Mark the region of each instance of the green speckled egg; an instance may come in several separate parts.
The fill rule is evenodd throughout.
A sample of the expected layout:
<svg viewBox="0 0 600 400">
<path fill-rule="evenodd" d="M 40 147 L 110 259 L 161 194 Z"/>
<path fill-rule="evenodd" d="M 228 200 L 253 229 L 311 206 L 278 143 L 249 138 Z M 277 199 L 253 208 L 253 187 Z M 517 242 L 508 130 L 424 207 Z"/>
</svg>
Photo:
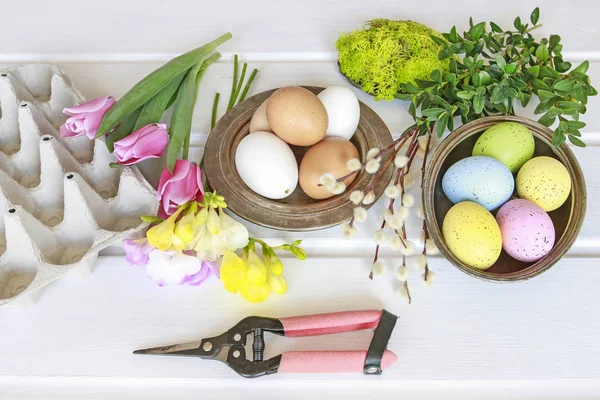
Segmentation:
<svg viewBox="0 0 600 400">
<path fill-rule="evenodd" d="M 513 122 L 504 122 L 495 125 L 487 129 L 478 139 L 472 151 L 472 156 L 490 156 L 504 163 L 510 170 L 514 174 L 520 169 L 523 164 L 532 158 L 534 153 L 535 145 L 533 136 L 527 127 L 519 123 Z"/>
<path fill-rule="evenodd" d="M 466 201 L 454 205 L 445 216 L 442 227 L 442 231 L 445 243 L 456 258 L 466 265 L 478 269 L 484 270 L 490 268 L 497 260 L 500 255 L 502 247 L 502 240 L 500 228 L 493 215 L 482 206 L 474 202 Z"/>
<path fill-rule="evenodd" d="M 568 171 L 564 165 L 559 161 L 553 158 L 545 156 L 540 156 L 532 159 L 523 165 L 517 176 L 516 183 L 517 190 L 519 197 L 531 201 L 535 203 L 547 212 L 557 209 L 567 200 L 571 190 L 571 179 Z"/>
</svg>

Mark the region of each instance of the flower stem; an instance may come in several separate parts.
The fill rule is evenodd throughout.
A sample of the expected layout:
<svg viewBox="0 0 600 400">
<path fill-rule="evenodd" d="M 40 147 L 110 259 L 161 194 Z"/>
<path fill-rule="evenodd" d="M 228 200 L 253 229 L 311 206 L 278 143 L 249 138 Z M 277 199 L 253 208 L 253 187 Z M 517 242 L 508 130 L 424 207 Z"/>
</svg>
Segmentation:
<svg viewBox="0 0 600 400">
<path fill-rule="evenodd" d="M 214 99 L 211 117 L 211 131 L 213 130 L 216 124 L 216 120 L 218 105 L 220 97 L 220 93 L 217 92 Z"/>
<path fill-rule="evenodd" d="M 227 111 L 228 111 L 233 107 L 235 100 L 235 92 L 237 87 L 238 69 L 238 54 L 234 55 L 234 69 L 233 74 L 232 85 L 229 102 L 227 107 Z"/>
<path fill-rule="evenodd" d="M 256 77 L 259 71 L 258 69 L 254 69 L 251 74 L 244 88 L 238 101 L 238 103 L 240 103 L 245 100 L 250 88 Z"/>
<path fill-rule="evenodd" d="M 423 185 L 426 167 L 428 153 L 429 153 L 431 141 L 431 132 L 429 132 L 425 151 L 423 157 L 423 161 L 421 169 L 421 190 L 423 187 Z M 427 255 L 426 246 L 427 241 L 429 237 L 426 221 L 427 220 L 423 219 L 423 224 L 424 238 L 423 249 L 422 254 L 426 256 Z M 429 273 L 429 268 L 426 262 L 424 273 L 424 280 L 427 281 Z"/>
</svg>

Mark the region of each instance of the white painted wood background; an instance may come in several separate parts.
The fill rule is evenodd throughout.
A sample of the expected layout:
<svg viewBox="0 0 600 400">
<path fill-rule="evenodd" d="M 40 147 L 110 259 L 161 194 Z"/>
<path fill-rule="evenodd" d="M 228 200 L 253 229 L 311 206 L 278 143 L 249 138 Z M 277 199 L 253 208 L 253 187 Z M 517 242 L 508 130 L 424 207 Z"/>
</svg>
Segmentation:
<svg viewBox="0 0 600 400">
<path fill-rule="evenodd" d="M 0 399 L 159 398 L 340 398 L 399 398 L 600 398 L 600 328 L 598 294 L 600 283 L 600 173 L 600 97 L 589 102 L 585 138 L 589 147 L 575 150 L 585 173 L 588 192 L 588 214 L 580 236 L 570 253 L 551 270 L 534 280 L 510 286 L 477 281 L 463 274 L 439 257 L 430 263 L 439 278 L 431 288 L 424 287 L 412 276 L 413 305 L 405 305 L 393 294 L 393 276 L 373 283 L 367 279 L 372 253 L 370 238 L 374 221 L 359 232 L 357 240 L 343 241 L 337 228 L 305 234 L 282 233 L 249 225 L 252 234 L 275 241 L 303 238 L 310 258 L 306 261 L 285 260 L 289 291 L 284 297 L 273 296 L 263 305 L 250 305 L 224 291 L 216 279 L 199 288 L 183 287 L 158 288 L 139 270 L 130 268 L 113 247 L 107 250 L 90 277 L 70 275 L 47 288 L 36 306 L 24 309 L 0 308 Z M 600 6 L 596 0 L 564 1 L 444 2 L 440 0 L 402 1 L 213 1 L 105 0 L 101 2 L 29 0 L 0 0 L 0 69 L 17 62 L 50 61 L 57 63 L 88 98 L 107 94 L 118 97 L 142 77 L 173 56 L 205 42 L 230 29 L 235 38 L 221 48 L 224 60 L 210 68 L 202 83 L 194 121 L 194 155 L 200 155 L 208 128 L 209 112 L 214 92 L 229 93 L 232 53 L 260 70 L 253 92 L 290 84 L 327 85 L 345 82 L 336 70 L 334 41 L 341 32 L 359 28 L 365 20 L 376 17 L 419 20 L 439 30 L 467 26 L 468 17 L 494 21 L 508 28 L 517 14 L 525 19 L 536 5 L 541 7 L 542 34 L 559 33 L 564 40 L 565 58 L 575 62 L 590 58 L 592 80 L 600 87 L 600 33 L 597 22 Z M 239 378 L 223 365 L 195 359 L 133 356 L 132 349 L 192 340 L 221 333 L 246 315 L 284 316 L 333 311 L 384 307 L 401 316 L 389 346 L 400 357 L 396 365 L 379 378 L 350 375 L 280 375 L 249 381 Z M 295 340 L 267 337 L 270 355 L 293 349 L 359 349 L 368 346 L 369 332 Z M 375 109 L 396 134 L 410 122 L 402 102 L 378 103 L 357 92 L 361 100 Z M 408 226 L 409 237 L 417 238 L 421 222 L 415 219 Z M 390 252 L 383 252 L 392 265 Z"/>
</svg>

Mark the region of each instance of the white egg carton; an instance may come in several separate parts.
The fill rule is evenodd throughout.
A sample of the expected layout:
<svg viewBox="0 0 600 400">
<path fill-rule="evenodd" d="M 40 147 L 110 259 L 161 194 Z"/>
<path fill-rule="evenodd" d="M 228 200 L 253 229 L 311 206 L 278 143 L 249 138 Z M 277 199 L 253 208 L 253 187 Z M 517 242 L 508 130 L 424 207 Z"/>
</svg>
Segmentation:
<svg viewBox="0 0 600 400">
<path fill-rule="evenodd" d="M 58 128 L 66 119 L 62 112 L 63 108 L 84 102 L 84 98 L 57 67 L 50 64 L 30 64 L 15 66 L 0 72 L 0 305 L 8 303 L 19 304 L 35 302 L 41 288 L 73 269 L 91 271 L 100 250 L 113 243 L 135 234 L 147 226 L 140 219 L 141 215 L 154 215 L 158 208 L 156 193 L 136 167 L 110 168 L 109 163 L 115 160 L 103 143 L 91 141 L 86 137 L 61 139 Z"/>
</svg>

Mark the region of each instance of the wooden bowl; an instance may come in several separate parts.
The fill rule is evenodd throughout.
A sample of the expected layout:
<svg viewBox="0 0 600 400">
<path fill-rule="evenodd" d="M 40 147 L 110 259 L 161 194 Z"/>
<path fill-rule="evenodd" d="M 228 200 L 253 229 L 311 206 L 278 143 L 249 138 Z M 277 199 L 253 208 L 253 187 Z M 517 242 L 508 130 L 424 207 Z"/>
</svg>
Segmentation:
<svg viewBox="0 0 600 400">
<path fill-rule="evenodd" d="M 443 255 L 455 266 L 462 271 L 472 276 L 490 281 L 509 282 L 529 279 L 545 271 L 558 262 L 574 243 L 583 223 L 586 207 L 586 188 L 583 173 L 574 155 L 567 145 L 562 145 L 558 148 L 552 146 L 552 131 L 543 125 L 528 119 L 516 116 L 495 116 L 478 119 L 459 128 L 443 140 L 432 155 L 425 174 L 423 197 L 425 217 L 429 232 Z M 527 263 L 513 259 L 503 250 L 499 258 L 493 266 L 486 270 L 480 270 L 467 266 L 457 259 L 447 247 L 442 236 L 441 228 L 444 217 L 453 204 L 445 196 L 442 189 L 442 178 L 449 167 L 459 160 L 470 156 L 476 140 L 486 129 L 496 124 L 508 121 L 517 122 L 526 126 L 535 137 L 535 156 L 550 156 L 560 161 L 568 170 L 572 184 L 571 192 L 565 203 L 559 208 L 548 213 L 552 220 L 556 231 L 556 243 L 548 254 L 535 263 Z"/>
<path fill-rule="evenodd" d="M 239 216 L 253 223 L 271 228 L 292 231 L 310 231 L 334 226 L 350 219 L 353 213 L 353 204 L 349 202 L 347 193 L 357 188 L 363 189 L 372 183 L 374 176 L 361 172 L 344 194 L 324 200 L 315 200 L 307 196 L 298 185 L 292 195 L 280 200 L 268 199 L 252 191 L 241 179 L 235 166 L 235 152 L 240 142 L 249 132 L 249 123 L 254 112 L 276 89 L 255 95 L 245 100 L 222 117 L 208 137 L 204 152 L 205 156 L 205 171 L 209 186 L 225 197 L 229 209 Z M 369 148 L 382 148 L 391 144 L 393 140 L 388 128 L 378 115 L 364 103 L 360 102 L 360 121 L 356 132 L 351 140 L 357 148 L 361 159 L 365 159 Z M 389 168 L 375 185 L 374 194 L 379 198 L 392 177 L 393 170 Z M 299 164 L 309 147 L 290 146 Z M 323 88 L 318 87 L 305 87 L 317 95 Z"/>
</svg>

